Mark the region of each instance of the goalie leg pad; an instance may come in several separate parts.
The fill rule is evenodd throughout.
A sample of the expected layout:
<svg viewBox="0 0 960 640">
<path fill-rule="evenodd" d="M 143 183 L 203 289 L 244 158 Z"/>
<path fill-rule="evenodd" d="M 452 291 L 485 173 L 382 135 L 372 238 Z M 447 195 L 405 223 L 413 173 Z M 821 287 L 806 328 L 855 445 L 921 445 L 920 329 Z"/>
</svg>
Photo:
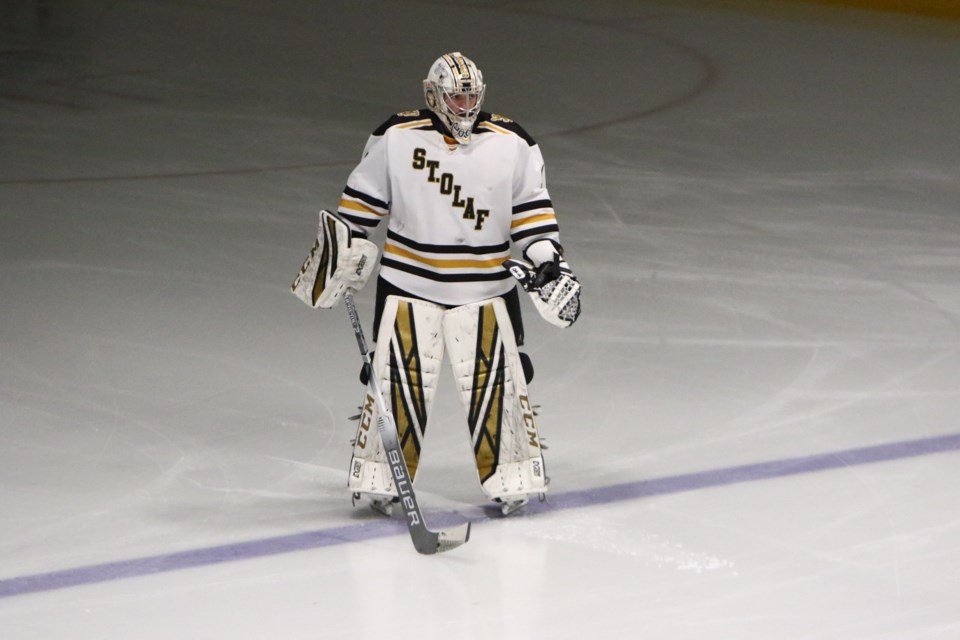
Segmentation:
<svg viewBox="0 0 960 640">
<path fill-rule="evenodd" d="M 523 371 L 507 309 L 501 298 L 452 308 L 445 313 L 443 323 L 444 337 L 457 387 L 467 416 L 479 479 L 484 492 L 491 499 L 546 492 L 546 478 L 540 439 L 526 387 Z"/>
<path fill-rule="evenodd" d="M 399 440 L 411 478 L 415 477 L 420 458 L 421 446 L 435 394 L 444 351 L 442 333 L 443 307 L 424 301 L 388 295 L 384 305 L 373 363 L 373 375 L 377 375 L 385 400 L 396 421 Z M 353 492 L 383 495 L 397 495 L 387 458 L 377 427 L 378 411 L 369 387 L 362 407 L 348 480 L 348 487 Z"/>
<path fill-rule="evenodd" d="M 336 306 L 347 289 L 358 291 L 364 286 L 374 270 L 378 255 L 377 245 L 363 238 L 352 238 L 348 225 L 330 211 L 321 210 L 318 234 L 310 254 L 303 264 L 291 287 L 291 291 L 306 304 L 314 308 L 332 308 Z"/>
</svg>

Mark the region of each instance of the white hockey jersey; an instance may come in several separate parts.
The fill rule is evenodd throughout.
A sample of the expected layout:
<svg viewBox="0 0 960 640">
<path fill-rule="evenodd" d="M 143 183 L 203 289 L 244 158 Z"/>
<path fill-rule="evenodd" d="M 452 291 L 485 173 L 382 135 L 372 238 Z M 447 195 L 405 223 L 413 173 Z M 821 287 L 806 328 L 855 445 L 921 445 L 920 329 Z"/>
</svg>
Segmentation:
<svg viewBox="0 0 960 640">
<path fill-rule="evenodd" d="M 431 111 L 425 109 L 395 114 L 369 137 L 362 159 L 349 177 L 337 211 L 355 232 L 367 236 L 385 217 L 389 217 L 387 235 L 380 263 L 380 276 L 406 292 L 443 305 L 461 305 L 505 294 L 516 285 L 512 277 L 499 265 L 510 257 L 512 246 L 522 253 L 534 241 L 548 239 L 560 247 L 557 220 L 545 183 L 543 159 L 539 147 L 518 124 L 501 116 L 480 112 L 469 145 L 459 145 L 443 133 L 444 129 Z"/>
</svg>

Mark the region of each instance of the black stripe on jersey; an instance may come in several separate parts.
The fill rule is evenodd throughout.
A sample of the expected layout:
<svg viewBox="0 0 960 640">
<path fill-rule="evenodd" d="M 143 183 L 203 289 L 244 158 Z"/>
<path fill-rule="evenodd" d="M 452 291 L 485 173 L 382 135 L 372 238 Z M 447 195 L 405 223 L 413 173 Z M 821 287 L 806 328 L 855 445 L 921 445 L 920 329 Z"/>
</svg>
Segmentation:
<svg viewBox="0 0 960 640">
<path fill-rule="evenodd" d="M 387 238 L 397 243 L 422 252 L 439 253 L 464 253 L 482 255 L 506 251 L 509 250 L 509 243 L 505 242 L 499 245 L 481 246 L 453 245 L 437 245 L 420 243 L 403 237 L 389 229 L 387 233 Z"/>
<path fill-rule="evenodd" d="M 394 114 L 373 131 L 373 136 L 381 136 L 390 128 L 397 125 L 425 118 L 432 112 L 426 109 L 419 109 L 421 110 L 410 111 Z"/>
<path fill-rule="evenodd" d="M 401 262 L 396 261 L 384 255 L 380 261 L 381 266 L 390 267 L 408 273 L 422 277 L 429 280 L 445 282 L 470 282 L 504 280 L 512 277 L 508 271 L 504 270 L 485 273 L 440 273 L 417 267 Z"/>
<path fill-rule="evenodd" d="M 514 206 L 511 213 L 516 214 L 536 209 L 547 208 L 552 208 L 553 206 L 550 199 L 543 199 L 541 200 L 537 200 Z"/>
<path fill-rule="evenodd" d="M 559 232 L 559 227 L 555 224 L 540 226 L 511 234 L 512 241 L 517 242 L 528 237 L 554 232 Z"/>
<path fill-rule="evenodd" d="M 510 131 L 514 133 L 526 141 L 529 146 L 534 146 L 538 143 L 517 123 L 511 120 L 505 118 L 495 117 L 490 113 L 481 111 L 478 116 L 474 126 L 475 130 L 478 124 L 485 122 L 490 122 L 494 125 Z"/>
<path fill-rule="evenodd" d="M 378 226 L 380 220 L 372 220 L 342 212 L 338 212 L 338 215 L 342 218 L 358 226 L 372 228 Z"/>
<path fill-rule="evenodd" d="M 358 199 L 371 206 L 389 210 L 389 205 L 382 201 L 352 188 L 347 185 L 342 192 L 351 197 Z"/>
</svg>

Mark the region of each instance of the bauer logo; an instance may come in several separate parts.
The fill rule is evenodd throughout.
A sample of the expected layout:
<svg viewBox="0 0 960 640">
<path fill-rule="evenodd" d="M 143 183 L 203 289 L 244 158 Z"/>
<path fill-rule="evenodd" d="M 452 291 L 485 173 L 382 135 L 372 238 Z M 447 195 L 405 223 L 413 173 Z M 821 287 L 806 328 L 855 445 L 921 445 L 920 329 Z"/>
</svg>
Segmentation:
<svg viewBox="0 0 960 640">
<path fill-rule="evenodd" d="M 389 449 L 387 453 L 395 484 L 406 513 L 411 525 L 417 525 L 421 523 L 416 504 L 410 494 L 411 493 L 410 482 L 407 477 L 405 464 L 399 450 L 393 449 Z"/>
<path fill-rule="evenodd" d="M 409 492 L 406 486 L 406 470 L 399 451 L 391 448 L 388 452 L 390 463 L 395 471 L 394 475 L 396 480 L 399 480 L 403 485 L 400 493 L 405 494 Z"/>
</svg>

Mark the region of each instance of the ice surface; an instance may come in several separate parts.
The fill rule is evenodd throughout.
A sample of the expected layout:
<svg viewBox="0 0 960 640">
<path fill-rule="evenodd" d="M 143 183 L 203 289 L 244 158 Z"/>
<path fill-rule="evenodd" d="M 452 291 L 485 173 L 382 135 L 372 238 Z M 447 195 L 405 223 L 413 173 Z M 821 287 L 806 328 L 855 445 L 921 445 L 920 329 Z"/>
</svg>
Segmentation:
<svg viewBox="0 0 960 640">
<path fill-rule="evenodd" d="M 717 3 L 577 2 L 476 3 L 250 1 L 37 3 L 15 0 L 0 11 L 0 559 L 0 638 L 511 638 L 654 637 L 660 639 L 951 639 L 960 637 L 960 458 L 960 141 L 955 123 L 960 90 L 960 39 L 951 24 L 822 8 L 785 13 L 719 9 Z M 551 499 L 507 520 L 486 509 L 471 467 L 465 422 L 447 375 L 442 383 L 416 487 L 431 527 L 473 521 L 471 541 L 453 552 L 428 558 L 416 554 L 402 525 L 351 507 L 344 487 L 360 363 L 345 311 L 310 312 L 287 289 L 310 247 L 318 208 L 333 206 L 369 132 L 393 112 L 420 106 L 420 80 L 436 55 L 456 48 L 479 62 L 489 84 L 486 108 L 516 118 L 541 143 L 568 258 L 584 286 L 582 317 L 570 330 L 550 327 L 526 304 L 527 345 L 538 372 L 531 389 L 547 444 Z M 369 323 L 373 292 L 363 291 L 357 305 Z"/>
</svg>

